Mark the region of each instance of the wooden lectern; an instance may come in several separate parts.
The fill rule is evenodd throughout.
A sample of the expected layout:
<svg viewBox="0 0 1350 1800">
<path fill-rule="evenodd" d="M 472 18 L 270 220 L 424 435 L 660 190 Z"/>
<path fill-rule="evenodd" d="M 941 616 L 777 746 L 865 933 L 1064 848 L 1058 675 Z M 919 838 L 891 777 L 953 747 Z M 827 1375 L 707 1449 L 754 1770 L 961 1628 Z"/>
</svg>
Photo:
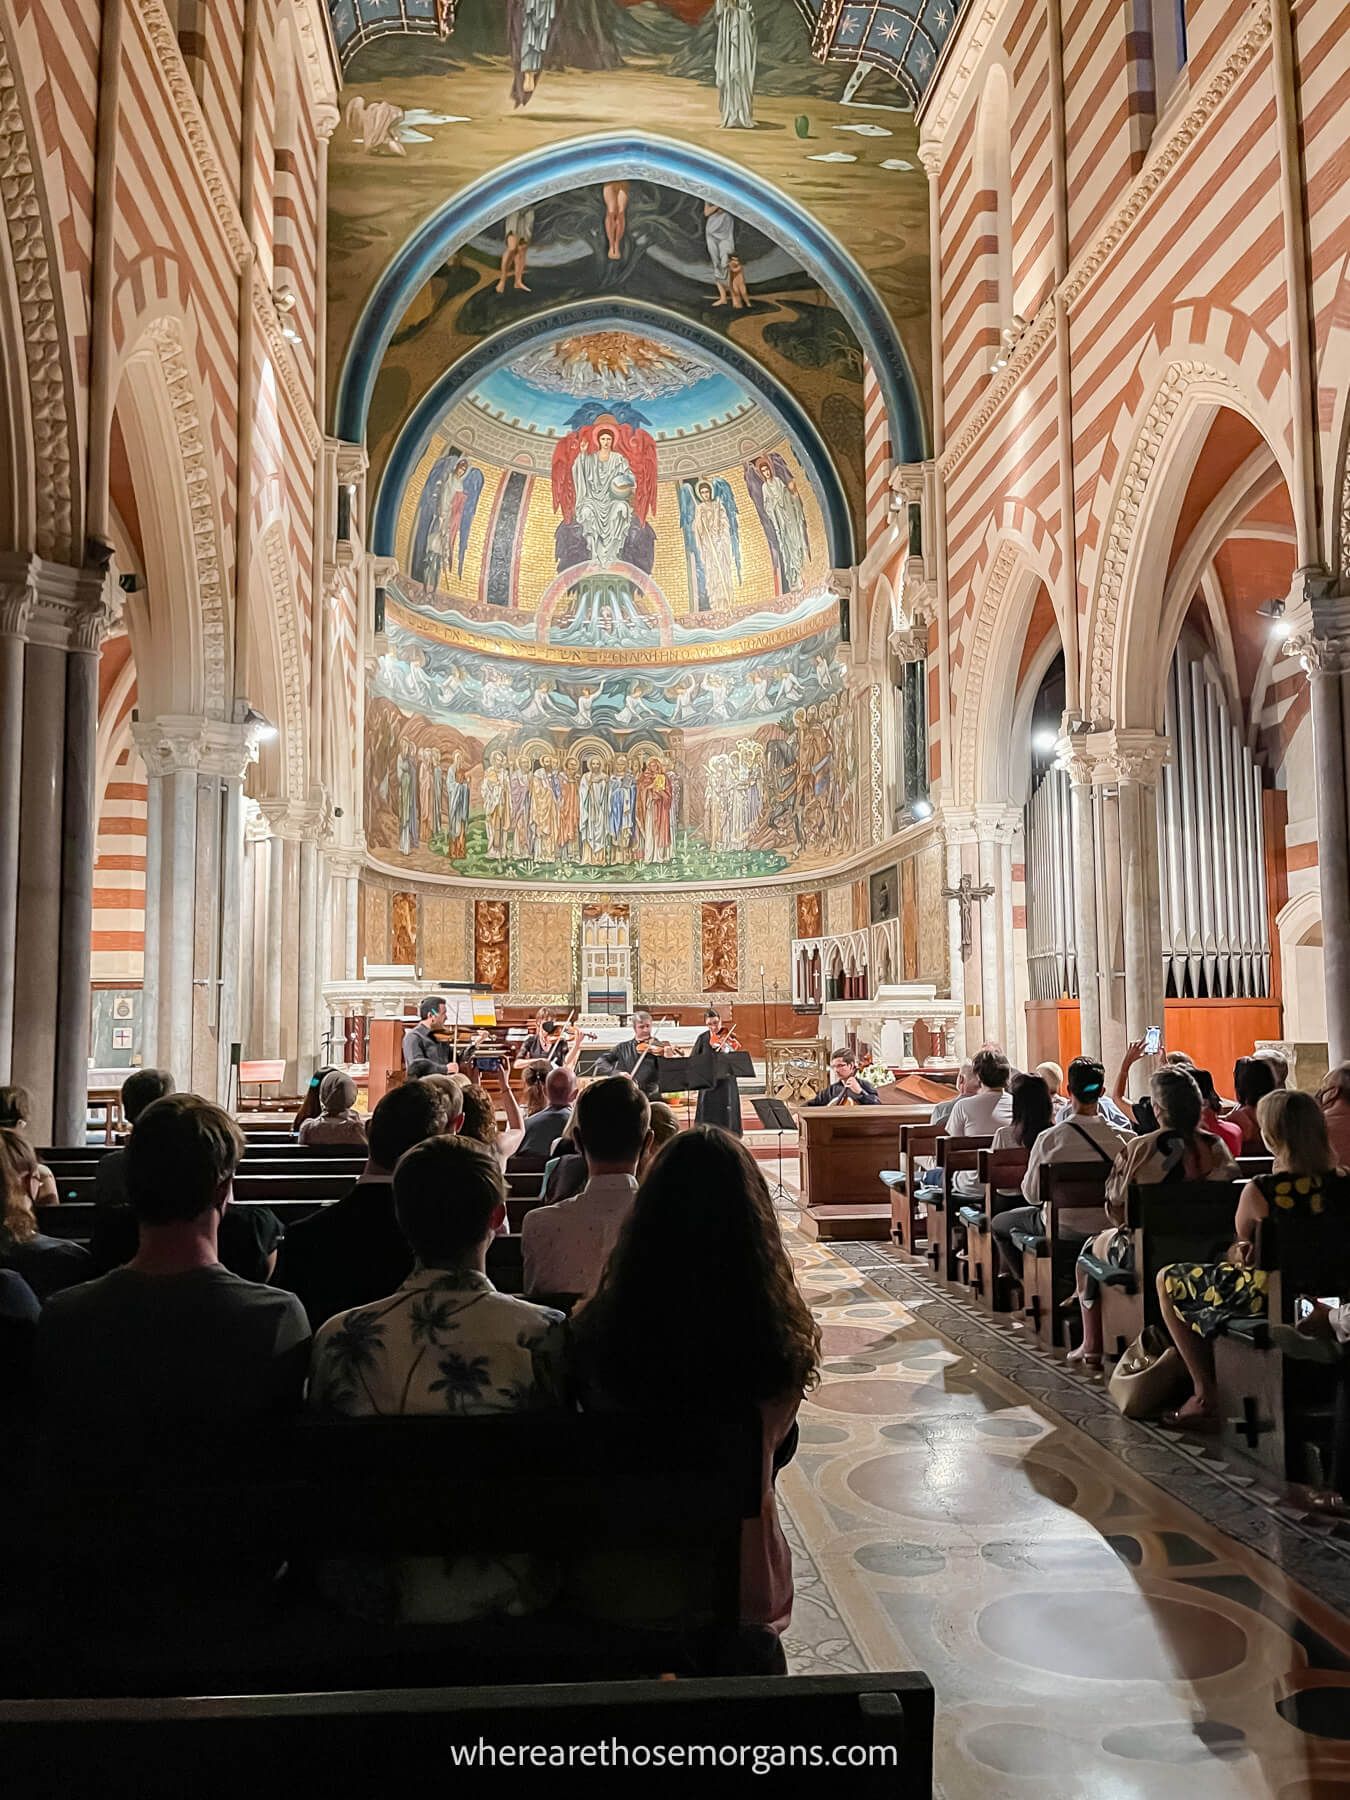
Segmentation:
<svg viewBox="0 0 1350 1800">
<path fill-rule="evenodd" d="M 926 1122 L 932 1109 L 927 1106 L 878 1106 L 801 1107 L 798 1112 L 802 1201 L 801 1228 L 809 1236 L 821 1239 L 886 1240 L 891 1230 L 890 1199 L 879 1178 L 883 1169 L 900 1169 L 899 1132 L 902 1124 Z"/>
<path fill-rule="evenodd" d="M 371 1112 L 388 1089 L 402 1081 L 404 1068 L 403 1051 L 403 1037 L 407 1030 L 418 1022 L 414 1017 L 376 1017 L 369 1020 L 369 1052 L 368 1105 Z"/>
</svg>

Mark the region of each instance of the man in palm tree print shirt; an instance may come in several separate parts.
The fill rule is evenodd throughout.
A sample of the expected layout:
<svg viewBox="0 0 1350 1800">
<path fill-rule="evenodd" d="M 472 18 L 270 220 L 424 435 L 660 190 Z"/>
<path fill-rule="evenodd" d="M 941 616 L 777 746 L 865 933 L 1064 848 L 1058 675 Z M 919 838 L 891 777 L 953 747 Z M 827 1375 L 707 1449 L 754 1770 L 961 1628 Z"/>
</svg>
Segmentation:
<svg viewBox="0 0 1350 1800">
<path fill-rule="evenodd" d="M 505 1183 L 496 1159 L 471 1140 L 438 1136 L 415 1147 L 402 1158 L 394 1174 L 394 1213 L 416 1256 L 413 1271 L 392 1296 L 329 1318 L 315 1337 L 309 1400 L 317 1411 L 351 1417 L 415 1414 L 459 1417 L 562 1408 L 566 1388 L 563 1315 L 496 1291 L 484 1272 L 487 1248 L 505 1215 Z M 347 1559 L 326 1569 L 323 1584 L 331 1597 L 349 1609 L 382 1620 L 455 1622 L 496 1613 L 531 1611 L 552 1598 L 552 1572 L 522 1554 L 489 1557 Z"/>
</svg>

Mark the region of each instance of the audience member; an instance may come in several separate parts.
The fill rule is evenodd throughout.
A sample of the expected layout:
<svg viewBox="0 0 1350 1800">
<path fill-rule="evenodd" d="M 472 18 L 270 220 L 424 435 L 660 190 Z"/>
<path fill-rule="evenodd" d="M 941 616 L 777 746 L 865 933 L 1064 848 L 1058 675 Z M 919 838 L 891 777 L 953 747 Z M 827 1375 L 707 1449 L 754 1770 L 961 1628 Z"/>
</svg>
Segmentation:
<svg viewBox="0 0 1350 1800">
<path fill-rule="evenodd" d="M 565 1067 L 549 1068 L 543 1083 L 544 1106 L 528 1115 L 517 1150 L 521 1155 L 548 1156 L 558 1138 L 568 1129 L 577 1092 L 577 1080 L 573 1070 Z"/>
<path fill-rule="evenodd" d="M 1217 1429 L 1218 1419 L 1212 1341 L 1230 1319 L 1265 1315 L 1267 1274 L 1252 1266 L 1255 1227 L 1272 1212 L 1333 1213 L 1350 1227 L 1350 1179 L 1337 1172 L 1323 1112 L 1311 1094 L 1272 1088 L 1256 1102 L 1256 1114 L 1263 1141 L 1273 1156 L 1273 1172 L 1248 1182 L 1239 1196 L 1235 1224 L 1235 1242 L 1226 1261 L 1206 1264 L 1173 1263 L 1159 1272 L 1157 1286 L 1163 1318 L 1193 1381 L 1193 1395 L 1176 1411 L 1163 1415 L 1165 1425 L 1203 1430 Z"/>
<path fill-rule="evenodd" d="M 578 1099 L 571 1130 L 587 1166 L 588 1181 L 576 1197 L 538 1208 L 526 1215 L 521 1231 L 525 1293 L 586 1296 L 592 1292 L 622 1224 L 630 1212 L 637 1187 L 635 1173 L 650 1136 L 650 1108 L 646 1097 L 628 1076 L 613 1076 L 594 1081 Z"/>
<path fill-rule="evenodd" d="M 1024 1148 L 1030 1151 L 1041 1135 L 1052 1127 L 1054 1094 L 1047 1080 L 1038 1073 L 1015 1075 L 1009 1084 L 1013 1116 L 1008 1124 L 1000 1126 L 994 1134 L 993 1149 Z"/>
<path fill-rule="evenodd" d="M 541 1058 L 531 1058 L 522 1063 L 518 1061 L 515 1066 L 522 1070 L 522 1081 L 523 1111 L 527 1121 L 547 1107 L 546 1081 L 552 1065 L 546 1060 Z"/>
<path fill-rule="evenodd" d="M 461 1137 L 477 1143 L 498 1159 L 499 1139 L 500 1135 L 497 1123 L 495 1103 L 482 1086 L 471 1084 L 461 1094 L 461 1117 L 457 1132 Z"/>
<path fill-rule="evenodd" d="M 292 1227 L 284 1243 L 276 1281 L 298 1296 L 314 1330 L 339 1311 L 376 1300 L 394 1291 L 407 1276 L 412 1258 L 394 1215 L 392 1181 L 394 1166 L 409 1148 L 444 1131 L 449 1119 L 446 1095 L 421 1081 L 405 1081 L 385 1094 L 371 1116 L 368 1135 L 368 1160 L 361 1177 L 345 1197 Z"/>
<path fill-rule="evenodd" d="M 979 1085 L 974 1094 L 958 1098 L 946 1120 L 947 1132 L 953 1137 L 991 1137 L 999 1127 L 1012 1121 L 1012 1099 L 1007 1087 L 1012 1069 L 1007 1057 L 1000 1049 L 988 1048 L 977 1052 L 972 1060 L 974 1075 Z"/>
<path fill-rule="evenodd" d="M 17 1471 L 16 1434 L 25 1435 L 35 1417 L 33 1371 L 35 1338 L 41 1309 L 39 1300 L 23 1277 L 14 1270 L 0 1267 L 0 1438 L 7 1446 L 6 1464 L 12 1476 Z"/>
<path fill-rule="evenodd" d="M 1189 1071 L 1199 1087 L 1202 1099 L 1200 1129 L 1221 1140 L 1230 1155 L 1235 1158 L 1242 1154 L 1243 1134 L 1241 1126 L 1232 1119 L 1219 1116 L 1223 1104 L 1209 1071 L 1190 1064 Z"/>
<path fill-rule="evenodd" d="M 89 1280 L 96 1272 L 93 1256 L 83 1245 L 41 1233 L 34 1206 L 40 1182 L 38 1157 L 27 1137 L 13 1129 L 0 1127 L 0 1176 L 3 1180 L 3 1215 L 0 1219 L 0 1265 L 21 1275 L 40 1301 L 72 1285 Z"/>
<path fill-rule="evenodd" d="M 990 1227 L 995 1249 L 1004 1270 L 1020 1283 L 1022 1276 L 1022 1255 L 1012 1244 L 1012 1232 L 1039 1232 L 1041 1228 L 1040 1171 L 1045 1164 L 1099 1160 L 1105 1170 L 1111 1166 L 1127 1134 L 1103 1119 L 1098 1106 L 1106 1084 L 1103 1065 L 1094 1059 L 1080 1056 L 1069 1062 L 1066 1081 L 1070 1111 L 1060 1121 L 1041 1131 L 1031 1144 L 1027 1170 L 1021 1187 L 1026 1205 L 994 1215 Z"/>
<path fill-rule="evenodd" d="M 958 1100 L 978 1094 L 980 1087 L 979 1079 L 975 1072 L 973 1061 L 966 1059 L 959 1067 L 956 1093 L 952 1099 L 937 1103 L 930 1114 L 930 1125 L 945 1124 Z"/>
<path fill-rule="evenodd" d="M 223 1427 L 300 1403 L 308 1362 L 309 1329 L 295 1296 L 243 1280 L 220 1265 L 216 1235 L 244 1144 L 239 1128 L 222 1110 L 192 1094 L 178 1094 L 156 1101 L 140 1115 L 129 1148 L 126 1183 L 140 1228 L 139 1250 L 128 1265 L 53 1297 L 44 1307 L 36 1345 L 43 1429 L 58 1460 L 106 1483 L 122 1471 L 143 1478 L 145 1457 L 174 1454 L 180 1432 Z"/>
<path fill-rule="evenodd" d="M 1350 1062 L 1344 1062 L 1330 1070 L 1318 1094 L 1335 1160 L 1340 1168 L 1350 1169 Z"/>
<path fill-rule="evenodd" d="M 661 1149 L 679 1133 L 680 1121 L 673 1107 L 667 1102 L 650 1100 L 649 1142 L 637 1169 L 637 1178 L 640 1184 Z"/>
<path fill-rule="evenodd" d="M 1108 1208 L 1119 1223 L 1130 1185 L 1156 1185 L 1171 1181 L 1234 1180 L 1239 1172 L 1224 1143 L 1201 1128 L 1203 1102 L 1200 1089 L 1191 1071 L 1173 1065 L 1157 1070 L 1150 1081 L 1150 1101 L 1160 1129 L 1134 1138 L 1117 1156 L 1107 1187 Z"/>
<path fill-rule="evenodd" d="M 168 1071 L 144 1068 L 130 1075 L 121 1087 L 123 1110 L 131 1130 L 127 1145 L 104 1153 L 96 1167 L 95 1208 L 91 1247 L 98 1275 L 129 1263 L 138 1253 L 139 1225 L 127 1193 L 127 1170 L 130 1144 L 137 1121 L 152 1103 L 175 1092 L 174 1078 Z M 273 1274 L 284 1232 L 277 1214 L 261 1203 L 232 1204 L 220 1218 L 217 1234 L 217 1252 L 222 1266 L 245 1281 L 265 1284 Z"/>
<path fill-rule="evenodd" d="M 414 1259 L 411 1271 L 392 1295 L 329 1318 L 315 1338 L 309 1402 L 315 1409 L 348 1417 L 424 1414 L 457 1417 L 560 1408 L 565 1402 L 565 1322 L 561 1314 L 497 1292 L 485 1272 L 486 1249 L 505 1221 L 505 1185 L 495 1157 L 462 1135 L 434 1137 L 413 1147 L 400 1160 L 393 1176 L 394 1213 Z M 455 1622 L 496 1613 L 521 1614 L 547 1602 L 555 1586 L 549 1573 L 526 1556 L 501 1555 L 384 1559 L 330 1567 L 321 1579 L 330 1596 L 349 1609 L 380 1620 Z"/>
<path fill-rule="evenodd" d="M 292 1133 L 298 1136 L 304 1123 L 319 1116 L 321 1111 L 320 1095 L 323 1081 L 330 1073 L 339 1072 L 332 1067 L 325 1065 L 315 1070 L 308 1083 L 305 1094 L 292 1122 Z"/>
<path fill-rule="evenodd" d="M 409 1081 L 425 1079 L 434 1076 L 445 1076 L 446 1070 L 425 1057 L 414 1057 L 405 1067 L 405 1079 Z"/>
<path fill-rule="evenodd" d="M 120 1092 L 123 1116 L 129 1132 L 134 1132 L 136 1121 L 152 1103 L 175 1092 L 175 1080 L 169 1071 L 156 1068 L 142 1068 L 134 1071 L 123 1081 Z M 128 1149 L 125 1144 L 105 1151 L 96 1164 L 94 1195 L 95 1203 L 102 1207 L 129 1205 L 126 1172 Z M 134 1232 L 132 1238 L 134 1254 Z"/>
<path fill-rule="evenodd" d="M 1068 1099 L 1064 1094 L 1064 1071 L 1060 1064 L 1051 1059 L 1038 1064 L 1032 1072 L 1044 1080 L 1049 1091 L 1051 1100 L 1057 1115 L 1064 1109 L 1060 1104 Z"/>
<path fill-rule="evenodd" d="M 1285 1057 L 1273 1049 L 1267 1049 L 1255 1053 L 1258 1059 L 1266 1062 L 1270 1065 L 1275 1076 L 1276 1090 L 1287 1087 L 1289 1075 L 1289 1063 Z"/>
<path fill-rule="evenodd" d="M 777 1517 L 773 1488 L 775 1460 L 791 1433 L 801 1400 L 818 1379 L 820 1332 L 798 1289 L 762 1172 L 745 1147 L 720 1129 L 703 1126 L 678 1135 L 653 1162 L 593 1296 L 573 1318 L 574 1357 L 584 1405 L 705 1416 L 710 1408 L 757 1407 L 763 1428 L 761 1513 L 743 1527 L 741 1575 L 742 1622 L 781 1634 L 789 1621 L 792 1605 L 791 1557 Z M 698 1269 L 698 1327 L 681 1333 L 678 1353 L 673 1355 L 669 1321 L 671 1271 Z M 632 1587 L 616 1581 L 607 1596 L 611 1604 L 633 1603 L 659 1576 L 660 1559 L 652 1557 L 632 1573 Z"/>
<path fill-rule="evenodd" d="M 542 1198 L 546 1205 L 572 1198 L 585 1186 L 587 1177 L 586 1160 L 578 1148 L 570 1127 L 556 1142 L 553 1155 L 545 1164 Z"/>
<path fill-rule="evenodd" d="M 1280 1086 L 1275 1070 L 1268 1059 L 1255 1056 L 1239 1058 L 1234 1068 L 1235 1106 L 1227 1115 L 1231 1123 L 1239 1127 L 1242 1134 L 1241 1156 L 1263 1155 L 1265 1150 L 1256 1110 L 1260 1100 Z"/>
<path fill-rule="evenodd" d="M 28 1119 L 32 1110 L 32 1101 L 27 1089 L 16 1085 L 2 1085 L 0 1089 L 0 1129 L 12 1130 L 31 1141 Z M 38 1208 L 59 1203 L 59 1194 L 54 1177 L 49 1167 L 39 1161 L 39 1183 L 34 1203 Z"/>
<path fill-rule="evenodd" d="M 355 1108 L 358 1088 L 350 1075 L 340 1070 L 332 1070 L 324 1077 L 319 1090 L 320 1114 L 303 1121 L 298 1133 L 300 1143 L 311 1145 L 349 1145 L 366 1148 L 366 1135 L 364 1122 Z"/>
</svg>

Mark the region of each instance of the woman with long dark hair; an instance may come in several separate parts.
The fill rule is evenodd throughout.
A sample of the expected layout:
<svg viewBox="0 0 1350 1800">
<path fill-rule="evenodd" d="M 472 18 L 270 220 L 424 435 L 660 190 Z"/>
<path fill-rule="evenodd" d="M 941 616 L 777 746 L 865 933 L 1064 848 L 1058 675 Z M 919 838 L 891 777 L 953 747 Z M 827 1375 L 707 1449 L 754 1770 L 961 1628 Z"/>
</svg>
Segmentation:
<svg viewBox="0 0 1350 1800">
<path fill-rule="evenodd" d="M 767 1187 L 756 1162 L 740 1142 L 718 1127 L 697 1126 L 668 1142 L 648 1171 L 592 1298 L 573 1316 L 574 1350 L 583 1404 L 649 1412 L 705 1413 L 713 1406 L 756 1406 L 763 1421 L 763 1504 L 758 1518 L 746 1522 L 742 1553 L 742 1622 L 781 1633 L 791 1616 L 792 1594 L 790 1554 L 779 1523 L 773 1495 L 774 1457 L 791 1433 L 801 1400 L 818 1380 L 820 1333 L 796 1283 Z M 671 1284 L 674 1271 L 697 1277 L 698 1320 L 672 1340 Z"/>
</svg>

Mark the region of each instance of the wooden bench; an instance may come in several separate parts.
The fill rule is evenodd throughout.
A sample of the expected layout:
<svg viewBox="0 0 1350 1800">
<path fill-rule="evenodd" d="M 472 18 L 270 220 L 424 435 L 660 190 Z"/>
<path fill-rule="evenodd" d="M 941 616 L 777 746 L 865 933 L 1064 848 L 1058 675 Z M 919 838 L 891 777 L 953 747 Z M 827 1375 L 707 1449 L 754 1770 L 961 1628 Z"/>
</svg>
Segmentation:
<svg viewBox="0 0 1350 1800">
<path fill-rule="evenodd" d="M 175 1442 L 174 1468 L 100 1483 L 45 1480 L 30 1494 L 48 1542 L 61 1545 L 59 1558 L 28 1558 L 19 1584 L 32 1609 L 20 1680 L 7 1683 L 8 1695 L 131 1695 L 348 1690 L 392 1680 L 416 1684 L 618 1678 L 648 1674 L 736 1672 L 744 1647 L 740 1610 L 742 1528 L 762 1508 L 763 1428 L 757 1408 L 729 1415 L 701 1406 L 684 1416 L 570 1412 L 473 1418 L 294 1419 Z M 676 1631 L 634 1629 L 606 1619 L 616 1590 L 609 1563 L 588 1570 L 586 1605 L 557 1603 L 540 1614 L 449 1626 L 381 1626 L 347 1617 L 319 1599 L 311 1574 L 322 1559 L 355 1555 L 433 1556 L 539 1554 L 581 1578 L 593 1558 L 626 1552 L 651 1569 L 668 1560 L 693 1598 Z M 265 1622 L 204 1626 L 193 1610 L 204 1520 L 225 1567 L 289 1567 L 288 1586 Z M 154 1629 L 107 1600 L 126 1570 L 152 1567 L 176 1610 L 156 1606 Z"/>
<path fill-rule="evenodd" d="M 992 1140 L 989 1135 L 961 1138 L 943 1135 L 936 1144 L 936 1162 L 942 1174 L 942 1187 L 925 1189 L 925 1197 L 928 1209 L 926 1256 L 936 1276 L 951 1286 L 963 1285 L 964 1271 L 957 1262 L 965 1256 L 964 1228 L 955 1211 L 961 1197 L 954 1189 L 953 1180 L 958 1172 L 977 1172 L 979 1151 L 990 1148 Z"/>
<path fill-rule="evenodd" d="M 1042 1163 L 1038 1198 L 1042 1213 L 1042 1229 L 1039 1235 L 1014 1231 L 1011 1242 L 1023 1252 L 1023 1308 L 1041 1347 L 1047 1350 L 1066 1345 L 1064 1318 L 1059 1305 L 1074 1292 L 1077 1256 L 1085 1240 L 1106 1227 L 1105 1192 L 1108 1167 L 1101 1161 Z"/>
<path fill-rule="evenodd" d="M 896 1672 L 860 1675 L 725 1677 L 500 1687 L 409 1687 L 340 1692 L 112 1700 L 2 1701 L 0 1711 L 8 1777 L 15 1793 L 103 1791 L 112 1768 L 135 1769 L 144 1798 L 202 1792 L 207 1771 L 304 1769 L 303 1789 L 333 1795 L 382 1793 L 394 1768 L 456 1769 L 459 1755 L 483 1743 L 519 1761 L 521 1745 L 544 1755 L 576 1750 L 576 1767 L 602 1743 L 643 1770 L 600 1779 L 601 1789 L 626 1784 L 647 1793 L 691 1784 L 690 1771 L 652 1775 L 642 1764 L 653 1745 L 708 1746 L 716 1761 L 692 1763 L 701 1794 L 754 1791 L 757 1747 L 811 1744 L 831 1762 L 829 1789 L 849 1800 L 891 1800 L 932 1795 L 934 1691 L 924 1674 Z M 467 1772 L 454 1786 L 465 1793 L 500 1775 L 490 1764 L 490 1775 Z M 869 1756 L 849 1766 L 864 1746 Z"/>
<path fill-rule="evenodd" d="M 902 1185 L 888 1184 L 889 1192 L 892 1236 L 909 1255 L 918 1255 L 920 1242 L 926 1243 L 926 1223 L 918 1211 L 921 1196 L 919 1159 L 932 1159 L 946 1128 L 928 1123 L 901 1124 L 899 1135 L 899 1156 Z"/>
<path fill-rule="evenodd" d="M 984 1189 L 982 1201 L 959 1205 L 957 1210 L 965 1225 L 967 1281 L 973 1298 L 984 1311 L 1005 1314 L 1013 1309 L 1012 1281 L 1000 1267 L 990 1227 L 993 1216 L 1023 1204 L 1021 1181 L 1026 1172 L 1029 1153 L 1023 1148 L 990 1149 L 979 1152 L 976 1168 Z"/>
<path fill-rule="evenodd" d="M 1220 1430 L 1223 1453 L 1275 1479 L 1327 1484 L 1330 1470 L 1329 1451 L 1338 1382 L 1350 1379 L 1344 1362 L 1339 1366 L 1286 1357 L 1270 1340 L 1270 1324 L 1295 1325 L 1299 1299 L 1334 1296 L 1350 1298 L 1350 1233 L 1345 1206 L 1322 1215 L 1280 1214 L 1261 1222 L 1256 1233 L 1255 1262 L 1267 1275 L 1267 1309 L 1263 1318 L 1231 1321 L 1213 1341 L 1220 1413 Z"/>
</svg>

